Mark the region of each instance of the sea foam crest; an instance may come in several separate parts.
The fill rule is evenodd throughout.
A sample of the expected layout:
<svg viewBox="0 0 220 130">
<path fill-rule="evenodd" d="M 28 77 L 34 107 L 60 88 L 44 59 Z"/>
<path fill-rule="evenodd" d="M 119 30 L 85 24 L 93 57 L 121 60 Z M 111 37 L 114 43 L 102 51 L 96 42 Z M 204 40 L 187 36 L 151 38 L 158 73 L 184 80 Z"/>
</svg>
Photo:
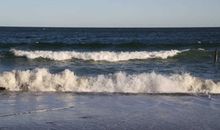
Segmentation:
<svg viewBox="0 0 220 130">
<path fill-rule="evenodd" d="M 115 52 L 107 51 L 91 52 L 87 52 L 67 51 L 27 51 L 21 50 L 11 49 L 11 52 L 16 56 L 24 56 L 30 59 L 42 58 L 46 58 L 48 59 L 62 61 L 62 60 L 79 59 L 85 60 L 104 61 L 114 62 L 121 61 L 125 61 L 134 59 L 141 60 L 153 58 L 157 58 L 166 59 L 169 57 L 172 57 L 184 51 L 175 50 L 163 51 L 155 51 L 151 52 L 145 51 L 125 52 Z"/>
<path fill-rule="evenodd" d="M 4 72 L 0 74 L 0 87 L 10 91 L 30 91 L 37 92 L 35 91 L 48 92 L 53 92 L 57 91 L 66 92 L 76 92 L 109 93 L 135 93 L 133 94 L 142 93 L 203 93 L 220 93 L 220 82 L 216 83 L 211 80 L 206 80 L 191 76 L 190 74 L 178 74 L 166 75 L 158 74 L 154 72 L 150 73 L 132 74 L 127 74 L 123 72 L 118 72 L 113 74 L 92 76 L 79 76 L 75 75 L 72 71 L 68 70 L 55 74 L 50 73 L 47 69 L 41 68 L 35 68 L 37 69 L 23 71 L 15 70 L 8 72 Z"/>
</svg>

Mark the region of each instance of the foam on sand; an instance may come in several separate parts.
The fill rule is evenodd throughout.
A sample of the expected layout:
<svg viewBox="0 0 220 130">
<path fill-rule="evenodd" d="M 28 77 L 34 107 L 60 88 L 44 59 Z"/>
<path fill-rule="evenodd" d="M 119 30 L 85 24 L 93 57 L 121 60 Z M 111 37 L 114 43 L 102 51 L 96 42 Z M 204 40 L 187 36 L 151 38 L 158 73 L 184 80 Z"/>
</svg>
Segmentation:
<svg viewBox="0 0 220 130">
<path fill-rule="evenodd" d="M 131 60 L 135 59 L 140 60 L 155 58 L 167 59 L 168 57 L 172 57 L 176 55 L 185 51 L 187 50 L 179 51 L 179 50 L 159 51 L 155 51 L 151 52 L 145 51 L 125 52 L 115 52 L 107 51 L 91 52 L 87 52 L 67 51 L 29 51 L 21 50 L 11 49 L 11 52 L 16 56 L 22 56 L 26 57 L 30 59 L 42 58 L 46 58 L 48 59 L 61 61 L 63 60 L 78 59 L 85 60 L 104 61 L 115 62 L 120 61 L 124 61 Z"/>
<path fill-rule="evenodd" d="M 118 72 L 113 74 L 92 76 L 84 77 L 75 75 L 73 71 L 67 70 L 60 73 L 54 74 L 50 73 L 47 69 L 41 68 L 35 68 L 37 69 L 23 71 L 15 70 L 8 72 L 4 72 L 0 74 L 0 87 L 4 88 L 9 91 L 30 91 L 37 92 L 35 91 L 48 92 L 54 92 L 58 91 L 65 92 L 88 92 L 97 93 L 131 93 L 135 94 L 142 93 L 200 93 L 220 93 L 220 82 L 216 83 L 211 80 L 207 80 L 194 77 L 187 73 L 183 74 L 178 74 L 166 75 L 158 74 L 154 72 L 150 73 L 134 74 L 127 74 L 123 72 Z"/>
</svg>

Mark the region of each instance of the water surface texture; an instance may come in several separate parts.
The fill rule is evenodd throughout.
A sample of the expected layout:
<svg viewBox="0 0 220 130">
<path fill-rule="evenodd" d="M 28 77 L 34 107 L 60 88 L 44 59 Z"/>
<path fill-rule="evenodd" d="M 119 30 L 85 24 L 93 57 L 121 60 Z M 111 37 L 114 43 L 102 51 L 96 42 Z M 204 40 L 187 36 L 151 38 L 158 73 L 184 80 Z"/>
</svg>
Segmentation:
<svg viewBox="0 0 220 130">
<path fill-rule="evenodd" d="M 178 96 L 146 95 L 77 95 L 70 93 L 25 93 L 21 94 L 17 93 L 11 93 L 9 94 L 5 93 L 0 95 L 0 129 L 43 129 L 47 130 L 50 129 L 83 130 L 107 130 L 111 129 L 130 130 L 142 129 L 155 130 L 177 130 L 175 129 L 184 130 L 188 129 L 191 130 L 218 130 L 220 126 L 219 122 L 220 118 L 220 100 L 219 96 L 213 96 L 211 100 L 206 97 L 188 96 Z"/>
<path fill-rule="evenodd" d="M 0 28 L 0 130 L 15 129 L 57 129 L 108 130 L 112 129 L 129 130 L 145 129 L 152 130 L 158 130 L 162 129 L 173 130 L 216 130 L 220 129 L 220 102 L 220 62 L 214 63 L 214 51 L 220 48 L 220 28 L 104 28 Z"/>
<path fill-rule="evenodd" d="M 9 91 L 49 91 L 107 93 L 201 93 L 220 93 L 220 82 L 219 64 L 213 64 L 214 58 L 213 54 L 215 49 L 220 47 L 220 28 L 126 28 L 0 28 L 0 87 Z"/>
</svg>

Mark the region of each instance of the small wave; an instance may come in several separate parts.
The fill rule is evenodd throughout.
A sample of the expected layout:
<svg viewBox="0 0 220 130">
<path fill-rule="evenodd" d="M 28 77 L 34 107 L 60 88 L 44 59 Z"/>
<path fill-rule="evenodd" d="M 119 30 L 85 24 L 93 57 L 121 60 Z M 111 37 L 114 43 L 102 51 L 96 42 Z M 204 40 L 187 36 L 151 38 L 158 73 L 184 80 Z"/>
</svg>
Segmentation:
<svg viewBox="0 0 220 130">
<path fill-rule="evenodd" d="M 167 75 L 159 74 L 154 72 L 150 73 L 134 74 L 127 74 L 123 72 L 118 72 L 113 74 L 92 76 L 79 76 L 75 75 L 72 71 L 68 70 L 58 73 L 54 74 L 50 73 L 47 69 L 41 68 L 35 68 L 37 69 L 23 71 L 15 70 L 8 72 L 4 72 L 0 74 L 0 87 L 5 89 L 9 91 L 15 91 L 52 92 L 60 91 L 61 92 L 97 93 L 128 93 L 137 94 L 141 93 L 145 94 L 150 93 L 202 93 L 206 94 L 209 93 L 213 93 L 217 94 L 220 93 L 220 82 L 216 83 L 211 80 L 207 80 L 194 77 L 187 73 L 183 74 L 177 74 Z"/>
<path fill-rule="evenodd" d="M 172 57 L 182 52 L 186 51 L 188 50 L 179 51 L 179 50 L 159 51 L 155 51 L 151 52 L 145 51 L 125 52 L 115 52 L 107 51 L 91 52 L 87 52 L 67 51 L 27 51 L 21 50 L 11 49 L 11 52 L 16 56 L 22 56 L 26 57 L 30 59 L 42 58 L 46 58 L 48 59 L 61 61 L 63 60 L 78 59 L 85 60 L 104 61 L 115 62 L 120 61 L 124 61 L 136 59 L 139 60 L 149 59 L 156 58 L 167 59 L 168 57 Z"/>
<path fill-rule="evenodd" d="M 197 50 L 202 51 L 206 51 L 206 50 L 202 48 L 198 48 Z"/>
</svg>

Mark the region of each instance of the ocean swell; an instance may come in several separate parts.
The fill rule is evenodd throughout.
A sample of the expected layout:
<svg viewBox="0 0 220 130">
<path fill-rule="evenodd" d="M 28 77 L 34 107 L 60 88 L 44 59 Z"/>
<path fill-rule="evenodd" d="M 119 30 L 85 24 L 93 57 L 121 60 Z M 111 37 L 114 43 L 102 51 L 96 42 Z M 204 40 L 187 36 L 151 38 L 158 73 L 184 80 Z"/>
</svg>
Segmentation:
<svg viewBox="0 0 220 130">
<path fill-rule="evenodd" d="M 11 49 L 11 52 L 16 56 L 23 56 L 28 58 L 29 59 L 43 58 L 60 61 L 74 59 L 88 60 L 101 61 L 107 61 L 111 62 L 124 61 L 136 59 L 139 60 L 149 59 L 156 58 L 167 59 L 168 57 L 172 57 L 180 53 L 187 51 L 188 50 L 179 51 L 179 50 L 159 51 L 151 51 L 153 52 L 145 51 L 125 52 L 117 52 L 107 51 L 91 52 L 87 52 L 67 51 L 29 51 L 21 50 Z"/>
<path fill-rule="evenodd" d="M 60 73 L 52 74 L 47 69 L 41 68 L 35 68 L 37 69 L 23 71 L 15 70 L 8 72 L 4 72 L 0 74 L 0 87 L 5 89 L 9 91 L 15 91 L 52 92 L 60 91 L 61 92 L 68 92 L 105 93 L 130 93 L 136 94 L 141 93 L 145 94 L 152 93 L 205 93 L 220 93 L 220 82 L 216 83 L 211 80 L 207 80 L 194 77 L 187 73 L 183 74 L 177 74 L 167 75 L 159 74 L 154 72 L 150 73 L 132 74 L 127 74 L 124 72 L 118 72 L 113 74 L 92 76 L 79 76 L 75 75 L 73 71 L 67 70 Z"/>
</svg>

